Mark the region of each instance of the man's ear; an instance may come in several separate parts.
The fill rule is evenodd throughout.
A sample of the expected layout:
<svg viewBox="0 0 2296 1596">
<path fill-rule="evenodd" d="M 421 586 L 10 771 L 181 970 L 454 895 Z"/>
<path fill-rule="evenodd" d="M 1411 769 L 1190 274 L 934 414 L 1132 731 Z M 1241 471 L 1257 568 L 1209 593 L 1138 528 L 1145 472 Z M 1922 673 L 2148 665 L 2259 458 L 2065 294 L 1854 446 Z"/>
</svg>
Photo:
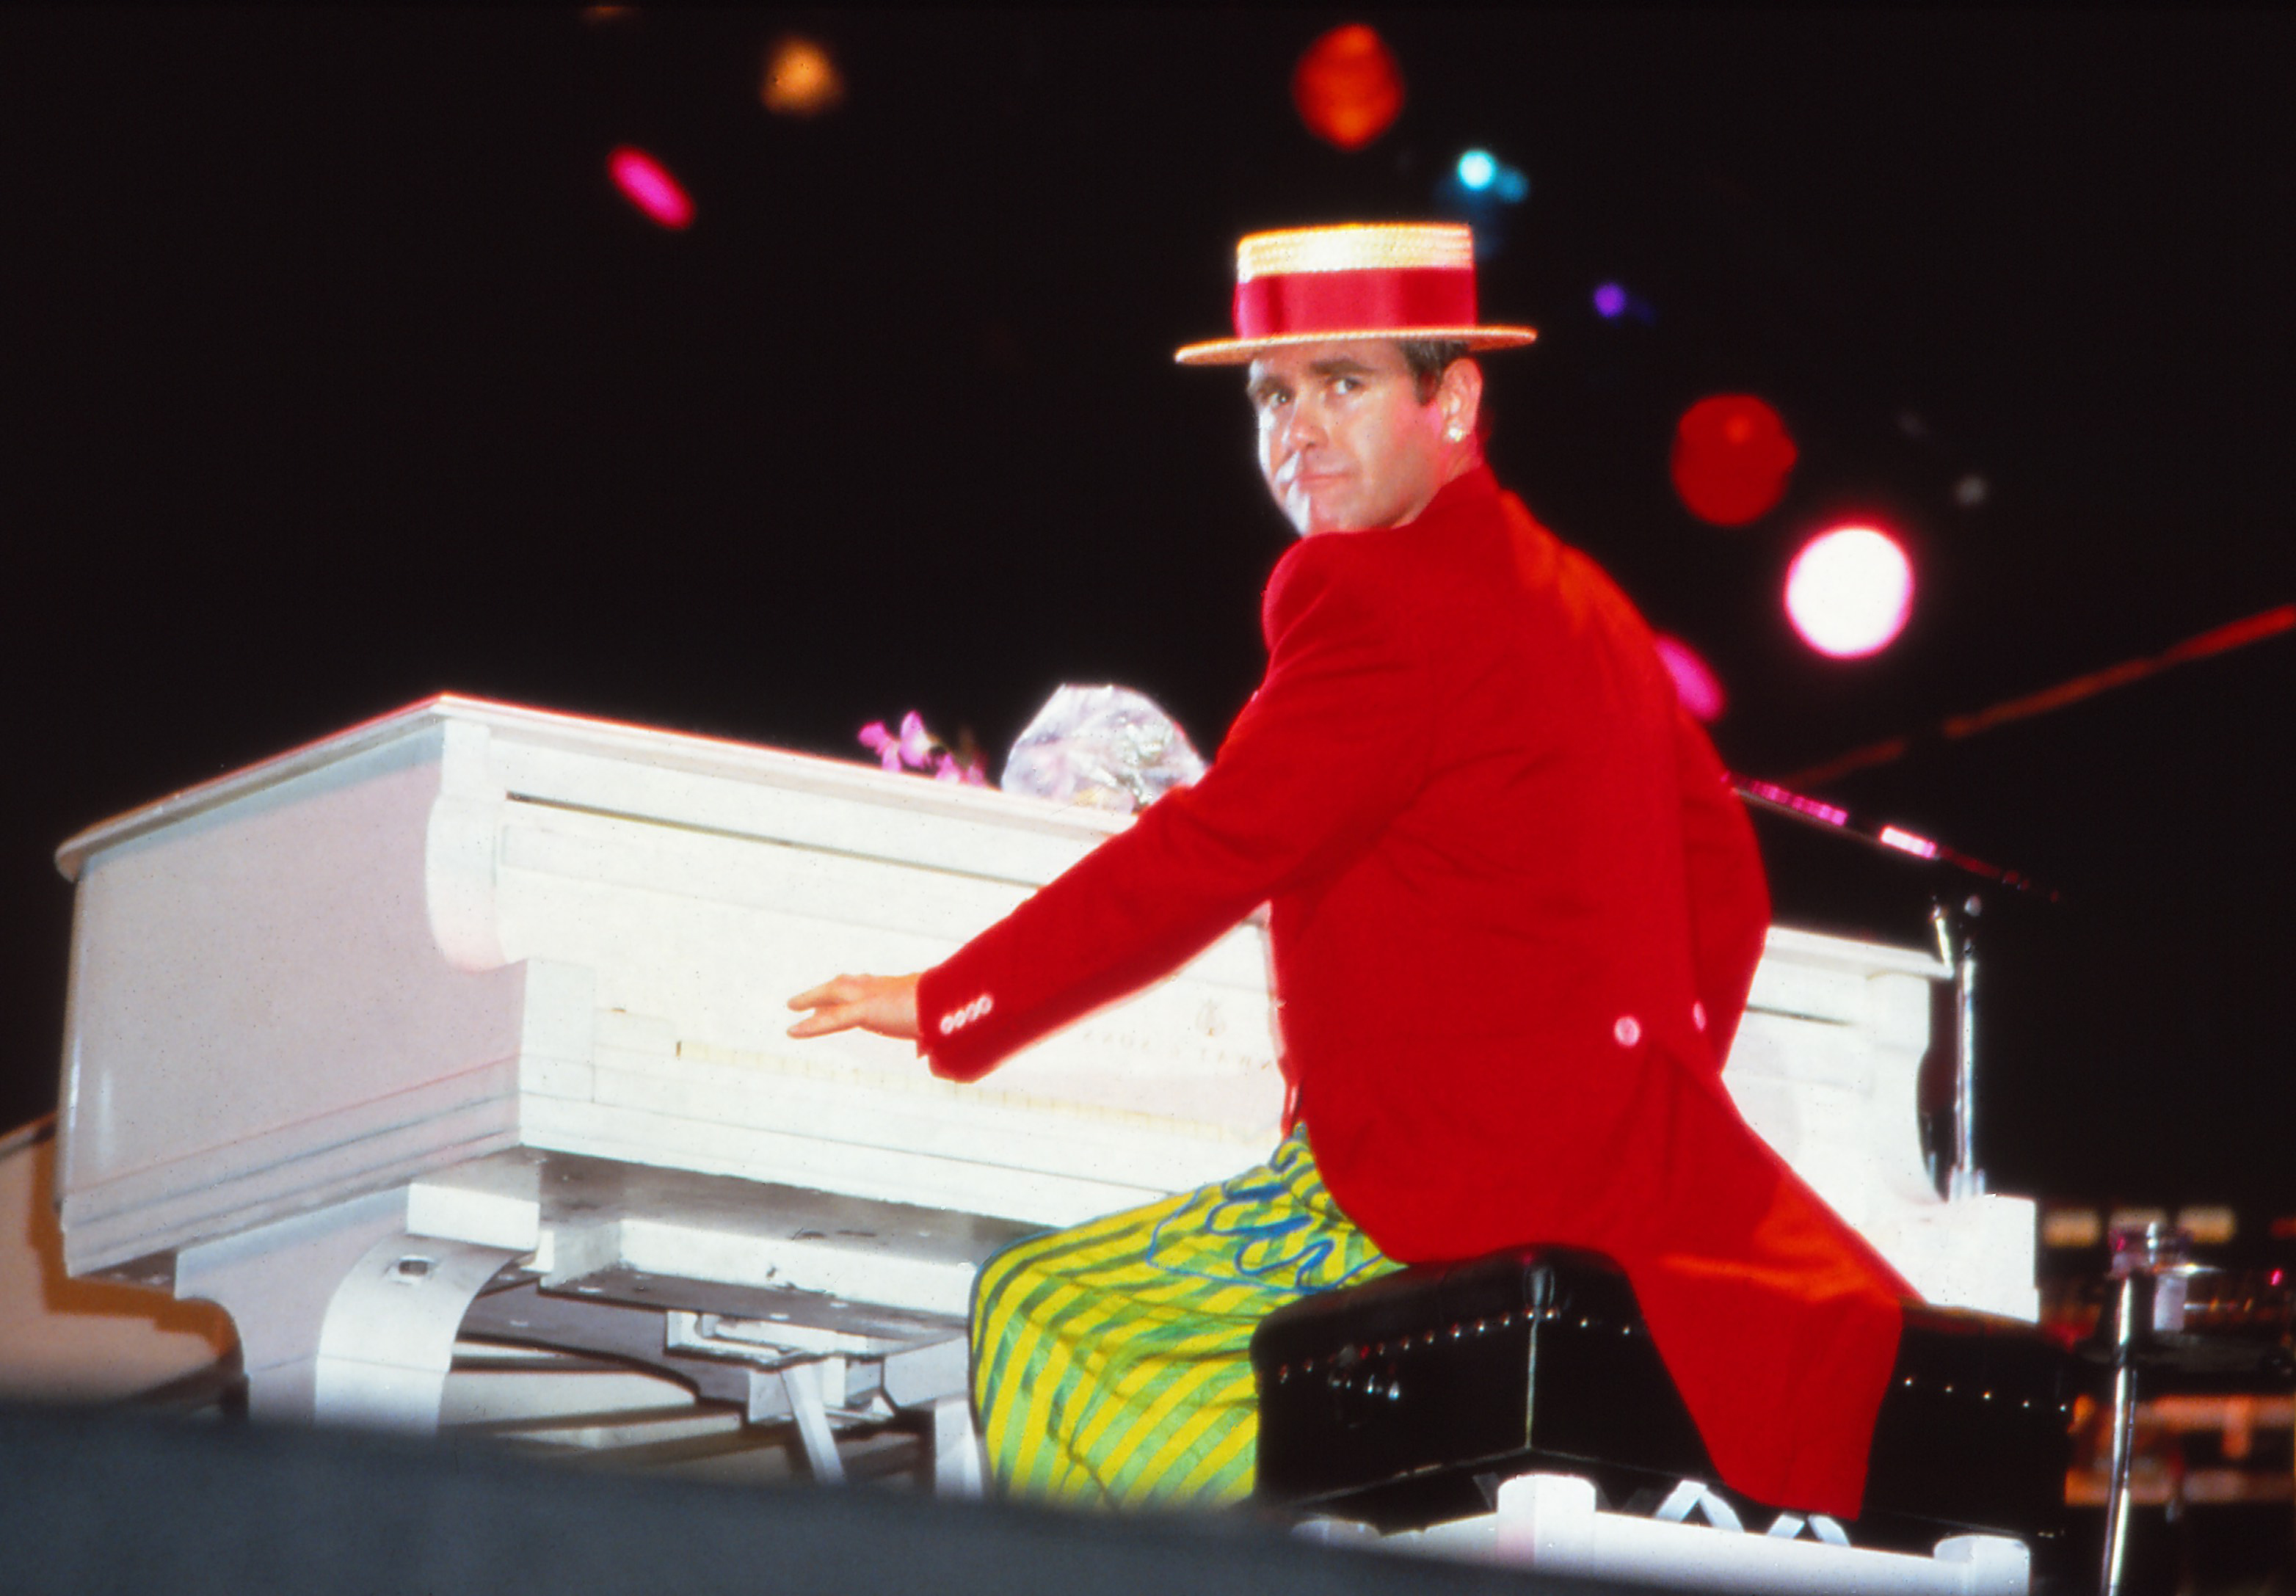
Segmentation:
<svg viewBox="0 0 2296 1596">
<path fill-rule="evenodd" d="M 1476 361 L 1464 356 L 1451 363 L 1441 374 L 1433 401 L 1438 409 L 1446 436 L 1472 437 L 1477 433 L 1483 385 L 1482 374 Z"/>
</svg>

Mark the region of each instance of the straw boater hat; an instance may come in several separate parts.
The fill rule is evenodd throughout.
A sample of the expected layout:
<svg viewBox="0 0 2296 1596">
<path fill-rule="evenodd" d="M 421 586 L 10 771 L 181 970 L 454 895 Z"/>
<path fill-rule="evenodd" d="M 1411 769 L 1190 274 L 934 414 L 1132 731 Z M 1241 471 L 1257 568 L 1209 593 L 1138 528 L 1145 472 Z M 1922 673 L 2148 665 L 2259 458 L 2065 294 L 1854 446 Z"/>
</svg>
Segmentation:
<svg viewBox="0 0 2296 1596">
<path fill-rule="evenodd" d="M 1339 225 L 1257 233 L 1240 240 L 1234 308 L 1234 338 L 1188 345 L 1175 355 L 1185 365 L 1243 364 L 1267 349 L 1294 344 L 1341 340 L 1406 338 L 1465 341 L 1473 351 L 1520 347 L 1533 342 L 1537 332 L 1529 327 L 1478 325 L 1472 230 L 1462 224 Z"/>
</svg>

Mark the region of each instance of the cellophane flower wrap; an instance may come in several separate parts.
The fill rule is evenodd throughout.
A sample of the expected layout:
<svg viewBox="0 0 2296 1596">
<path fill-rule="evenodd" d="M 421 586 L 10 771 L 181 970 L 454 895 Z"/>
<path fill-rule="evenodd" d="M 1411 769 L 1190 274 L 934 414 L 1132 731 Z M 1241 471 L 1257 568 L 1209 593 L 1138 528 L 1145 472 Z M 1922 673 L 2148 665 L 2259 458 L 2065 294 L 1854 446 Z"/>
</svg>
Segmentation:
<svg viewBox="0 0 2296 1596">
<path fill-rule="evenodd" d="M 1207 767 L 1181 727 L 1148 697 L 1119 685 L 1061 686 L 1016 741 L 1004 765 L 1000 784 L 1004 790 L 1073 806 L 1128 812 L 1142 807 L 1171 789 L 1200 780 Z"/>
</svg>

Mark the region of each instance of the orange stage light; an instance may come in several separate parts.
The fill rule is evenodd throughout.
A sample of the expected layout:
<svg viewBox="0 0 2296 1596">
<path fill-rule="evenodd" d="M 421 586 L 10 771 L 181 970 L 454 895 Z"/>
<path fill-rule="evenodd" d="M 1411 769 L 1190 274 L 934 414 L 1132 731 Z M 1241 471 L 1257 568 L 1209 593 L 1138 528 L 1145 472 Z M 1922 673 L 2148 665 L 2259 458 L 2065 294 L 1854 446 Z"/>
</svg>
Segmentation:
<svg viewBox="0 0 2296 1596">
<path fill-rule="evenodd" d="M 834 108 L 844 99 L 844 81 L 827 49 L 817 42 L 798 36 L 787 36 L 776 43 L 768 53 L 759 96 L 766 109 L 777 115 L 809 118 Z"/>
<path fill-rule="evenodd" d="M 1759 398 L 1746 395 L 1715 395 L 1701 400 L 1684 413 L 1677 425 L 1670 461 L 1671 479 L 1685 506 L 1697 517 L 1717 526 L 1745 526 L 1770 511 L 1782 497 L 1799 452 L 1775 410 Z"/>
<path fill-rule="evenodd" d="M 1394 122 L 1405 102 L 1404 83 L 1395 58 L 1377 32 L 1366 24 L 1354 23 L 1334 29 L 1316 40 L 1301 56 L 1292 79 L 1293 101 L 1300 115 L 1310 132 L 1343 151 L 1357 150 L 1374 140 Z"/>
</svg>

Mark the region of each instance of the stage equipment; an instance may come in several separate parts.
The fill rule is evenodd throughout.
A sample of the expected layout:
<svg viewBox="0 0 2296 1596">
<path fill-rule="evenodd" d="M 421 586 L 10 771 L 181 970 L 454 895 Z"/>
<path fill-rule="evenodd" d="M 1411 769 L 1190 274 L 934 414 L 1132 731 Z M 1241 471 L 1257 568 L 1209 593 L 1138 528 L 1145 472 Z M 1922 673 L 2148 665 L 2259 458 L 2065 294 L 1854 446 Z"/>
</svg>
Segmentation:
<svg viewBox="0 0 2296 1596">
<path fill-rule="evenodd" d="M 2285 1313 L 2257 1314 L 2252 1297 L 2242 1311 L 2225 1312 L 2197 1282 L 2221 1273 L 2190 1262 L 2190 1236 L 2162 1223 L 2114 1227 L 2110 1235 L 2112 1301 L 2082 1354 L 2111 1369 L 2110 1444 L 2101 1587 L 2105 1596 L 2118 1596 L 2122 1588 L 2133 1496 L 2130 1486 L 2136 1418 L 2141 1395 L 2194 1382 L 2230 1382 L 2241 1387 L 2296 1384 L 2296 1349 L 2292 1347 Z"/>
<path fill-rule="evenodd" d="M 1980 899 L 1966 899 L 1961 916 L 1939 900 L 1931 902 L 1931 920 L 1941 960 L 1954 969 L 1953 1003 L 1955 1030 L 1954 1156 L 1947 1176 L 1947 1194 L 1954 1199 L 1981 1195 L 1986 1186 L 1976 1152 L 1976 1052 L 1975 999 L 1977 961 L 1974 945 L 1965 924 L 1980 912 Z"/>
<path fill-rule="evenodd" d="M 1936 840 L 1891 824 L 1860 822 L 1849 811 L 1775 783 L 1733 774 L 1733 788 L 1749 803 L 1808 825 L 1923 861 L 1943 863 L 1970 874 L 2051 902 L 2060 901 L 2061 895 L 2022 872 L 1989 863 Z"/>
<path fill-rule="evenodd" d="M 67 1270 L 219 1301 L 238 1324 L 254 1415 L 432 1429 L 458 1337 L 565 1349 L 667 1374 L 759 1422 L 794 1426 L 816 1473 L 837 1474 L 840 1438 L 897 1416 L 934 1436 L 940 1482 L 961 1490 L 972 1469 L 963 1335 L 975 1266 L 1009 1241 L 1226 1176 L 1276 1143 L 1283 1093 L 1271 1033 L 1263 927 L 1244 922 L 1168 979 L 1045 1040 L 972 1086 L 932 1080 L 909 1046 L 859 1033 L 792 1043 L 784 997 L 842 970 L 922 968 L 939 961 L 1128 821 L 1125 817 L 788 752 L 442 696 L 146 806 L 71 838 L 57 860 L 78 886 L 67 1015 L 59 1199 Z M 1751 1125 L 1932 1302 L 2034 1317 L 2034 1206 L 2020 1199 L 1939 1196 L 1919 1145 L 1916 1076 L 1930 1040 L 1931 989 L 1953 973 L 1933 954 L 1773 929 L 1725 1077 Z"/>
<path fill-rule="evenodd" d="M 2105 692 L 2144 679 L 2174 667 L 2296 631 L 2296 604 L 2284 604 L 2192 637 L 2155 656 L 2133 659 L 1970 714 L 1948 716 L 1935 728 L 1935 736 L 1947 741 L 1964 738 L 2011 722 L 2057 709 Z M 1927 734 L 1917 737 L 1900 736 L 1865 746 L 1783 778 L 1791 786 L 1821 785 L 1858 770 L 1891 762 L 1912 751 Z"/>
</svg>

